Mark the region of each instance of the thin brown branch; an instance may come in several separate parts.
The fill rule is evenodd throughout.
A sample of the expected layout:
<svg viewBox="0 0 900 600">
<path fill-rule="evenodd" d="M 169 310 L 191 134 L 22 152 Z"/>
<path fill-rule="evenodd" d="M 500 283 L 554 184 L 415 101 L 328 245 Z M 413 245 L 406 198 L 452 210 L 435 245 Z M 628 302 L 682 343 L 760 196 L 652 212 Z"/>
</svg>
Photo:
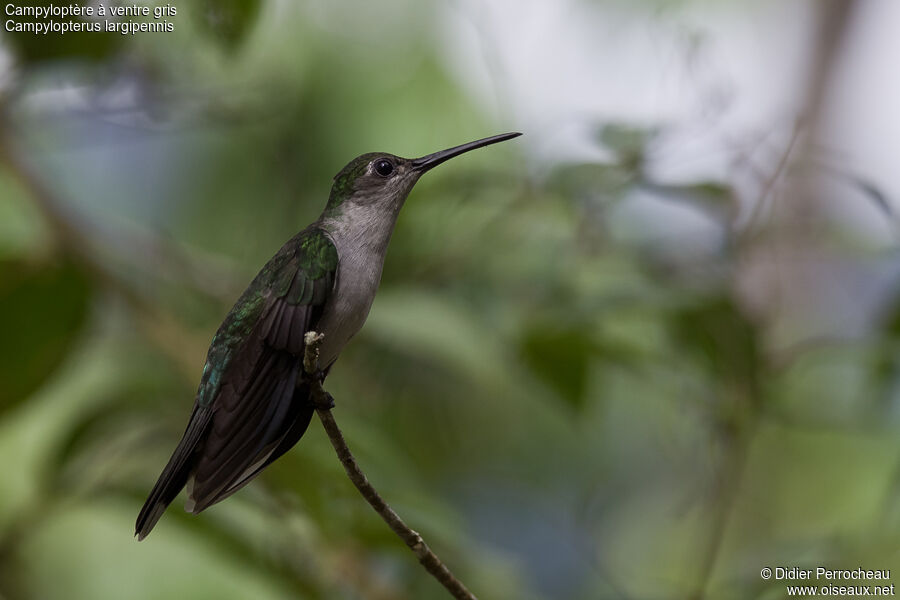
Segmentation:
<svg viewBox="0 0 900 600">
<path fill-rule="evenodd" d="M 700 559 L 699 574 L 694 588 L 687 596 L 688 600 L 702 600 L 709 597 L 708 591 L 735 508 L 747 465 L 750 447 L 756 431 L 756 415 L 749 417 L 754 421 L 745 427 L 745 431 L 734 432 L 726 437 L 726 454 L 718 471 L 719 479 L 715 496 L 716 505 L 712 516 L 707 547 Z"/>
<path fill-rule="evenodd" d="M 754 228 L 762 229 L 760 222 L 763 217 L 763 212 L 768 199 L 773 192 L 776 184 L 784 174 L 789 162 L 789 160 L 795 149 L 798 140 L 803 129 L 803 124 L 798 121 L 793 126 L 790 138 L 786 147 L 779 159 L 775 169 L 763 183 L 762 189 L 749 217 L 747 223 L 746 232 L 753 236 Z M 771 204 L 775 204 L 774 198 Z"/>
<path fill-rule="evenodd" d="M 27 193 L 50 230 L 55 250 L 78 264 L 100 286 L 112 291 L 125 302 L 134 313 L 138 324 L 144 334 L 175 362 L 182 374 L 191 381 L 202 363 L 198 364 L 198 358 L 204 355 L 205 345 L 197 338 L 182 329 L 174 318 L 155 307 L 131 286 L 113 273 L 94 254 L 90 240 L 73 222 L 75 216 L 66 213 L 62 203 L 32 168 L 21 159 L 7 136 L 0 134 L 0 165 Z"/>
<path fill-rule="evenodd" d="M 477 600 L 461 581 L 457 579 L 425 542 L 421 535 L 410 528 L 377 492 L 360 468 L 350 450 L 342 433 L 335 420 L 331 410 L 334 404 L 330 394 L 324 390 L 318 370 L 319 346 L 324 336 L 315 332 L 308 332 L 305 337 L 306 349 L 304 356 L 304 369 L 312 383 L 311 392 L 316 411 L 333 446 L 348 476 L 364 498 L 389 526 L 404 542 L 411 549 L 425 569 L 440 582 L 453 597 L 459 600 Z"/>
</svg>

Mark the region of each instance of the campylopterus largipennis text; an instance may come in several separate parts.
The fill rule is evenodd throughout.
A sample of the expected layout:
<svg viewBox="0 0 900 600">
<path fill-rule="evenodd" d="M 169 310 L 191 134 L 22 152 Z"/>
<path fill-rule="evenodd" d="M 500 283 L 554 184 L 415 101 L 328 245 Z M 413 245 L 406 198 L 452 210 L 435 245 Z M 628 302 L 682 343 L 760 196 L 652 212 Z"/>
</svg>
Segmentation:
<svg viewBox="0 0 900 600">
<path fill-rule="evenodd" d="M 384 153 L 369 153 L 354 159 L 337 174 L 325 209 L 320 218 L 287 242 L 266 264 L 231 309 L 212 340 L 187 429 L 140 512 L 136 524 L 136 535 L 143 540 L 183 487 L 189 488 L 186 510 L 195 514 L 235 493 L 302 438 L 314 412 L 308 380 L 302 365 L 305 332 L 314 331 L 323 334 L 319 362 L 326 375 L 346 343 L 362 328 L 379 285 L 387 247 L 399 213 L 410 191 L 424 172 L 464 152 L 517 137 L 520 133 L 507 133 L 475 141 L 415 159 L 407 159 Z"/>
</svg>

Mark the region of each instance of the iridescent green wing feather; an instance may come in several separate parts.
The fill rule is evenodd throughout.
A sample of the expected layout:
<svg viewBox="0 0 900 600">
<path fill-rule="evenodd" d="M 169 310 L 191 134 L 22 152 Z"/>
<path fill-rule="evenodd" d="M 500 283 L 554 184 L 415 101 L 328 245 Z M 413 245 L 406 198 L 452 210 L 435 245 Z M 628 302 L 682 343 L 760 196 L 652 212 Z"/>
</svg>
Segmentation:
<svg viewBox="0 0 900 600">
<path fill-rule="evenodd" d="M 263 268 L 226 317 L 215 336 L 209 350 L 192 416 L 182 440 L 159 479 L 138 518 L 137 532 L 140 537 L 146 535 L 181 488 L 188 482 L 190 494 L 188 509 L 197 512 L 233 493 L 253 478 L 279 448 L 286 437 L 300 437 L 312 413 L 300 386 L 304 333 L 314 328 L 332 292 L 338 265 L 337 251 L 324 231 L 311 227 L 291 239 Z"/>
<path fill-rule="evenodd" d="M 257 353 L 267 350 L 283 350 L 299 356 L 303 351 L 303 335 L 317 319 L 332 289 L 338 262 L 337 253 L 331 241 L 321 229 L 309 228 L 293 238 L 265 265 L 226 317 L 216 334 L 210 348 L 198 393 L 198 402 L 204 406 L 216 400 L 222 390 L 224 373 L 231 371 L 231 384 L 240 386 L 240 381 L 250 376 L 245 370 L 259 361 Z"/>
</svg>

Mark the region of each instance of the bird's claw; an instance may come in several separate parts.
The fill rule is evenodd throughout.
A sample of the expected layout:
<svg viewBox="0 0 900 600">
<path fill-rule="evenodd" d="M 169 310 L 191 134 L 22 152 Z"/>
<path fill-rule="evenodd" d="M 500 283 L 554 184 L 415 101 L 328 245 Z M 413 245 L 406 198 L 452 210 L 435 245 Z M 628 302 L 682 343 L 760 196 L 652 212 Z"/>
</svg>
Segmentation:
<svg viewBox="0 0 900 600">
<path fill-rule="evenodd" d="M 322 385 L 327 375 L 327 372 L 321 369 L 317 369 L 313 372 L 304 371 L 301 375 L 301 380 L 307 383 L 315 385 Z"/>
</svg>

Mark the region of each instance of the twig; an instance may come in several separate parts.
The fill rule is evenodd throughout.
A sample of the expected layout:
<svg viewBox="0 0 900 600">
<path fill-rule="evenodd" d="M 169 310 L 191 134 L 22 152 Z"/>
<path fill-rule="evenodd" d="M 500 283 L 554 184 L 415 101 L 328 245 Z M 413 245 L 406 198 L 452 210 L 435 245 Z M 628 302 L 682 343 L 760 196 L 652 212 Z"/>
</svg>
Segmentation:
<svg viewBox="0 0 900 600">
<path fill-rule="evenodd" d="M 759 223 L 762 219 L 767 199 L 773 192 L 776 184 L 785 172 L 798 140 L 803 130 L 803 123 L 799 121 L 794 123 L 788 143 L 785 149 L 780 157 L 775 169 L 763 183 L 762 189 L 747 221 L 746 231 L 752 235 L 755 226 L 762 227 Z M 774 205 L 775 200 L 771 203 Z"/>
<path fill-rule="evenodd" d="M 406 544 L 413 552 L 425 569 L 441 583 L 453 597 L 459 600 L 478 600 L 460 580 L 456 578 L 425 542 L 420 534 L 408 527 L 395 511 L 391 508 L 375 489 L 361 470 L 350 450 L 343 435 L 334 418 L 331 409 L 334 405 L 333 399 L 329 393 L 324 390 L 318 368 L 319 347 L 325 335 L 312 331 L 305 334 L 304 369 L 310 381 L 312 401 L 331 443 L 349 478 L 365 499 L 389 526 Z"/>
<path fill-rule="evenodd" d="M 751 444 L 756 431 L 756 415 L 752 415 L 752 422 L 745 431 L 737 434 L 737 439 L 729 438 L 730 449 L 719 471 L 720 480 L 717 492 L 717 504 L 713 514 L 708 545 L 700 560 L 700 571 L 694 587 L 688 595 L 688 600 L 702 600 L 709 597 L 708 592 L 730 522 L 735 511 L 741 484 L 746 471 Z"/>
<path fill-rule="evenodd" d="M 5 169 L 26 191 L 51 232 L 55 251 L 75 262 L 100 286 L 113 291 L 134 311 L 139 326 L 148 338 L 173 359 L 184 376 L 193 382 L 198 366 L 196 357 L 203 356 L 206 344 L 181 328 L 172 316 L 160 310 L 149 302 L 134 288 L 115 274 L 94 255 L 89 237 L 74 224 L 74 215 L 67 214 L 54 192 L 18 154 L 9 138 L 2 131 L 2 113 L 0 113 L 0 169 Z"/>
</svg>

